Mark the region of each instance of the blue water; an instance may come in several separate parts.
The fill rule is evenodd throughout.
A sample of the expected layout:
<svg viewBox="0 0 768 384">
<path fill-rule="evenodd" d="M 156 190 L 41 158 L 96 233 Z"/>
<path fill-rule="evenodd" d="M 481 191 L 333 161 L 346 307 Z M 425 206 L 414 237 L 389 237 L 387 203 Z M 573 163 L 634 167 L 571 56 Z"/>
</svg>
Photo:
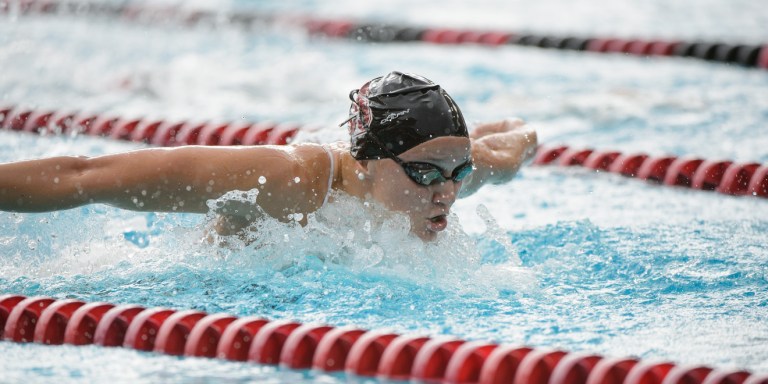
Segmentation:
<svg viewBox="0 0 768 384">
<path fill-rule="evenodd" d="M 576 169 L 528 167 L 509 185 L 488 187 L 455 205 L 458 224 L 434 245 L 422 245 L 398 229 L 401 218 L 376 219 L 377 215 L 344 199 L 318 214 L 307 229 L 262 222 L 257 243 L 221 249 L 202 241 L 210 221 L 203 215 L 134 213 L 99 205 L 46 214 L 0 213 L 0 292 L 190 309 L 433 335 L 453 335 L 464 338 L 725 367 L 768 371 L 768 203 L 764 200 L 656 186 L 628 178 Z M 649 59 L 521 48 L 451 47 L 420 45 L 366 45 L 308 37 L 296 30 L 276 28 L 246 32 L 224 27 L 218 29 L 136 25 L 101 18 L 0 18 L 0 103 L 173 119 L 267 120 L 298 122 L 316 127 L 299 140 L 327 142 L 344 138 L 345 131 L 334 127 L 346 116 L 347 92 L 367 79 L 394 69 L 419 72 L 441 83 L 460 103 L 468 120 L 475 122 L 519 115 L 537 127 L 541 142 L 768 163 L 768 72 L 682 59 Z M 620 36 L 697 37 L 749 43 L 768 41 L 768 13 L 759 1 L 664 1 L 570 2 L 551 0 L 533 4 L 487 0 L 470 7 L 462 2 L 427 1 L 423 5 L 299 2 L 290 11 L 424 24 Z M 217 381 L 330 382 L 345 380 L 324 374 L 210 360 L 175 358 L 119 349 L 56 347 L 0 343 L 0 369 L 6 381 L 99 382 L 121 376 L 125 381 L 182 382 Z M 39 137 L 0 132 L 0 162 L 56 155 L 96 155 L 135 149 L 142 146 L 84 137 Z M 278 2 L 184 2 L 184 6 L 287 10 Z M 361 212 L 334 225 L 334 220 L 349 212 Z"/>
</svg>

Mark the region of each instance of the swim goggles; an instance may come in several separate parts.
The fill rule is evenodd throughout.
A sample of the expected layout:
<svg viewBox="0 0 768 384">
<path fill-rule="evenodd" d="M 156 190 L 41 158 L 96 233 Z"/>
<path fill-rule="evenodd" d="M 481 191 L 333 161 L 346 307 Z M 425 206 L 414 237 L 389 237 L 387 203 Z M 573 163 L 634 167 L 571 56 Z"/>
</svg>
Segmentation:
<svg viewBox="0 0 768 384">
<path fill-rule="evenodd" d="M 454 169 L 450 177 L 446 178 L 444 175 L 446 171 L 442 168 L 433 164 L 425 162 L 406 162 L 395 155 L 374 135 L 369 135 L 370 138 L 377 143 L 385 154 L 403 168 L 407 176 L 416 183 L 425 186 L 433 185 L 438 182 L 442 183 L 451 180 L 457 183 L 461 181 L 474 171 L 475 167 L 471 159 Z"/>
</svg>

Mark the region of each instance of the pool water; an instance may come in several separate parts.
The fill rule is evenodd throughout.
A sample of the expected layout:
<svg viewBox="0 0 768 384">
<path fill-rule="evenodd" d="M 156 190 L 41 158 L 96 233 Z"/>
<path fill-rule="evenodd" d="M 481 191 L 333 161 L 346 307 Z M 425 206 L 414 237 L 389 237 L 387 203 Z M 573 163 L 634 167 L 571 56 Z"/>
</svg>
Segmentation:
<svg viewBox="0 0 768 384">
<path fill-rule="evenodd" d="M 423 244 L 404 233 L 404 219 L 342 196 L 313 216 L 307 228 L 262 221 L 255 243 L 216 247 L 203 241 L 211 221 L 204 215 L 138 213 L 95 205 L 55 213 L 23 214 L 0 212 L 0 292 L 186 309 L 341 325 L 541 347 L 768 372 L 768 202 L 761 198 L 737 197 L 657 185 L 579 168 L 525 167 L 511 184 L 488 187 L 456 204 L 450 229 L 433 244 Z M 0 103 L 61 110 L 85 110 L 129 117 L 296 122 L 310 126 L 297 140 L 330 142 L 345 139 L 346 132 L 336 125 L 346 117 L 348 90 L 391 70 L 418 72 L 442 84 L 456 99 L 469 123 L 519 116 L 538 128 L 540 143 L 768 163 L 768 72 L 683 59 L 656 59 L 508 47 L 364 44 L 306 36 L 302 31 L 278 26 L 246 31 L 230 28 L 186 28 L 176 25 L 139 25 L 102 18 L 1 16 L 0 29 Z M 610 5 L 586 1 L 482 1 L 470 6 L 461 1 L 391 2 L 375 5 L 351 1 L 305 2 L 187 1 L 182 6 L 291 12 L 427 25 L 559 33 L 700 39 L 753 43 L 768 42 L 768 12 L 759 1 L 614 1 Z M 122 349 L 4 343 L 0 343 L 2 381 L 57 382 L 145 381 L 156 382 L 345 382 L 341 376 L 214 360 L 170 357 Z M 85 137 L 38 137 L 0 131 L 0 162 L 58 155 L 96 155 L 136 149 L 143 145 Z"/>
</svg>

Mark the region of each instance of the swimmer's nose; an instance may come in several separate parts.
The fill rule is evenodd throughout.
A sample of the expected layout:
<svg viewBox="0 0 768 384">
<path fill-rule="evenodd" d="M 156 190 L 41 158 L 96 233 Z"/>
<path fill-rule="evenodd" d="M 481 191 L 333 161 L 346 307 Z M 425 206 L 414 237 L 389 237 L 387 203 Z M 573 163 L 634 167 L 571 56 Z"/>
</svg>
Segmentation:
<svg viewBox="0 0 768 384">
<path fill-rule="evenodd" d="M 432 199 L 433 203 L 450 207 L 455 202 L 459 185 L 452 181 L 446 181 L 438 184 L 434 186 Z"/>
</svg>

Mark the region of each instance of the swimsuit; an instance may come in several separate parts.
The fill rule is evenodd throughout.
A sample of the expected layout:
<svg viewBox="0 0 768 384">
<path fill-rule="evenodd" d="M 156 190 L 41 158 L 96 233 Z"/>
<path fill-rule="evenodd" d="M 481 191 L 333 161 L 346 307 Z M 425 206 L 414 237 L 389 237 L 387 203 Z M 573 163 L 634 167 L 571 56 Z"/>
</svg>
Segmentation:
<svg viewBox="0 0 768 384">
<path fill-rule="evenodd" d="M 321 145 L 327 154 L 330 160 L 330 169 L 328 181 L 328 187 L 322 205 L 323 207 L 327 202 L 332 189 L 332 185 L 334 177 L 335 166 L 334 161 L 334 157 L 332 151 L 325 146 L 326 145 Z"/>
</svg>

